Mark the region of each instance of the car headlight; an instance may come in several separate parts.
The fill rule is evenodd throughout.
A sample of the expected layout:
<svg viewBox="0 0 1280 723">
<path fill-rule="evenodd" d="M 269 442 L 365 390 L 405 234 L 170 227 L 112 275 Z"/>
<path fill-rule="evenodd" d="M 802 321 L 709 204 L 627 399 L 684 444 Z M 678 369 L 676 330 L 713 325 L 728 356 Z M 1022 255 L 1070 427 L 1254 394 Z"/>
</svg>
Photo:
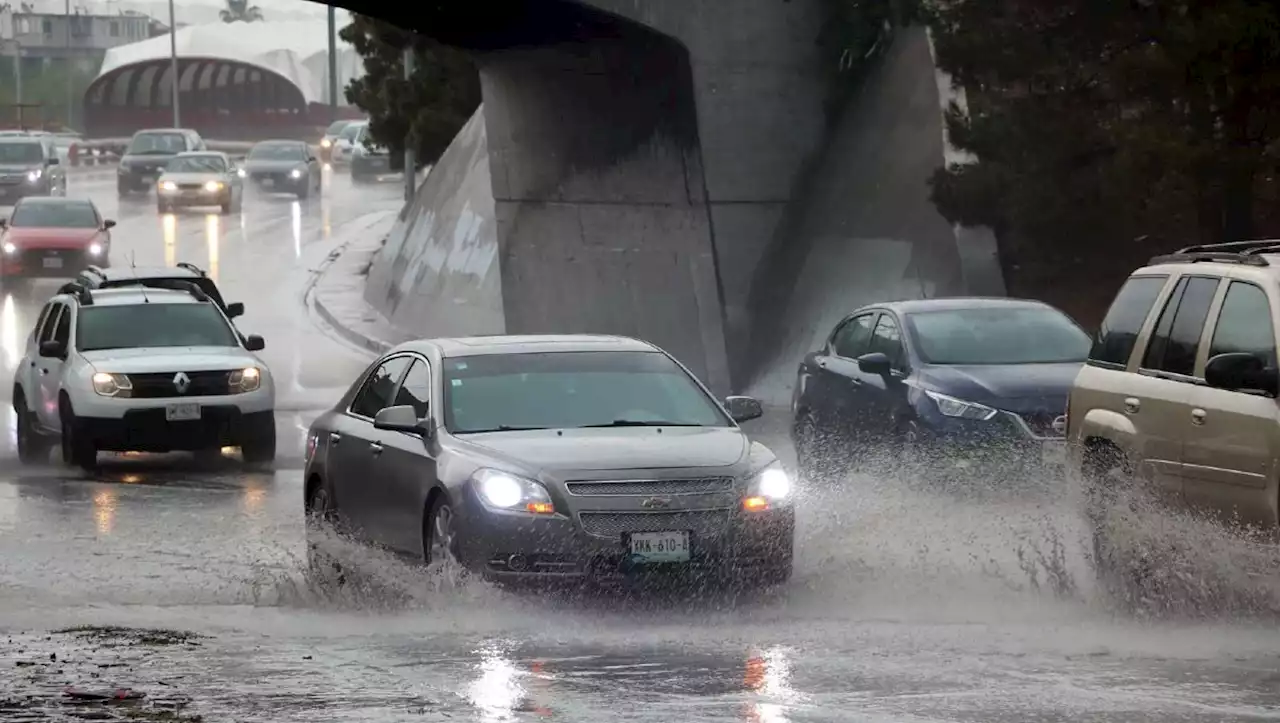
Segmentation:
<svg viewBox="0 0 1280 723">
<path fill-rule="evenodd" d="M 214 181 L 209 181 L 204 184 L 204 190 L 211 192 L 215 192 L 221 190 L 223 186 L 222 182 Z"/>
<path fill-rule="evenodd" d="M 39 181 L 43 177 L 43 172 L 40 168 L 27 172 L 27 178 L 28 182 L 34 183 Z"/>
<path fill-rule="evenodd" d="M 131 396 L 133 388 L 130 380 L 127 375 L 98 372 L 92 376 L 92 381 L 95 392 L 102 396 L 127 398 Z"/>
<path fill-rule="evenodd" d="M 256 367 L 247 367 L 247 368 L 236 370 L 231 373 L 228 378 L 229 389 L 233 393 L 245 393 L 255 391 L 261 387 L 261 370 Z"/>
<path fill-rule="evenodd" d="M 88 248 L 88 253 L 92 256 L 97 256 L 101 254 L 103 250 L 103 248 L 101 244 L 95 242 L 90 244 Z"/>
<path fill-rule="evenodd" d="M 538 482 L 497 470 L 483 469 L 474 474 L 472 479 L 481 500 L 485 505 L 498 510 L 515 511 L 537 514 L 551 514 L 555 512 L 553 503 L 545 487 Z"/>
<path fill-rule="evenodd" d="M 320 144 L 322 148 L 330 148 L 332 144 L 329 139 L 326 138 L 321 140 Z"/>
<path fill-rule="evenodd" d="M 168 192 L 172 192 L 177 190 L 177 186 L 176 183 L 169 181 L 163 181 L 159 183 L 160 190 Z"/>
<path fill-rule="evenodd" d="M 6 254 L 12 254 L 16 253 L 18 249 L 17 249 L 16 245 L 11 242 L 5 242 L 3 245 L 3 249 Z"/>
<path fill-rule="evenodd" d="M 290 173 L 291 178 L 295 179 L 299 179 L 302 175 L 302 171 L 299 169 L 293 169 Z"/>
<path fill-rule="evenodd" d="M 790 477 L 780 463 L 776 461 L 756 474 L 748 488 L 748 495 L 743 501 L 743 508 L 749 511 L 762 511 L 790 502 L 793 492 L 793 485 Z"/>
<path fill-rule="evenodd" d="M 934 401 L 942 415 L 948 417 L 982 421 L 990 420 L 998 413 L 996 409 L 980 404 L 963 400 L 933 391 L 926 390 L 925 394 Z"/>
<path fill-rule="evenodd" d="M 247 177 L 247 175 L 246 171 L 242 168 L 236 170 L 238 176 L 243 179 Z"/>
</svg>

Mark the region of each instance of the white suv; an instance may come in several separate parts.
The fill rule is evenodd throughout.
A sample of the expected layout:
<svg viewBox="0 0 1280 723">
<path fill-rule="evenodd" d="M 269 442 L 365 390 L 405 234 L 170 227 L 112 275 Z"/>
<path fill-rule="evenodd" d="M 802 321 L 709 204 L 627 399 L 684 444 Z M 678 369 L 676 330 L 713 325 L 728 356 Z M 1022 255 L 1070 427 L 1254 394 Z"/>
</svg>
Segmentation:
<svg viewBox="0 0 1280 723">
<path fill-rule="evenodd" d="M 260 335 L 242 338 L 218 306 L 193 284 L 176 288 L 125 287 L 93 291 L 72 282 L 44 306 L 14 378 L 13 402 L 18 422 L 18 449 L 22 463 L 46 462 L 50 448 L 60 440 L 64 463 L 94 469 L 98 451 L 174 451 L 214 452 L 224 446 L 239 446 L 246 464 L 272 462 L 275 454 L 274 388 L 268 369 L 254 353 L 265 346 Z"/>
</svg>

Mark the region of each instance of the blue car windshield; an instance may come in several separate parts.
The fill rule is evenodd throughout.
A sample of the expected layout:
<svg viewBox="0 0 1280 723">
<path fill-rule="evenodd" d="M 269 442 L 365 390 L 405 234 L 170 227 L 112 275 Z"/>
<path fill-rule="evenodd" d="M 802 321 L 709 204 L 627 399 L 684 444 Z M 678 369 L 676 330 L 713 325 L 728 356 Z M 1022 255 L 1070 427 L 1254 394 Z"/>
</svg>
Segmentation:
<svg viewBox="0 0 1280 723">
<path fill-rule="evenodd" d="M 997 365 L 1084 362 L 1092 345 L 1089 336 L 1066 315 L 1052 308 L 1036 306 L 1019 307 L 1009 306 L 929 311 L 909 314 L 905 317 L 918 355 L 924 363 L 944 365 Z"/>
<path fill-rule="evenodd" d="M 527 429 L 554 429 L 619 426 L 677 426 L 722 427 L 732 424 L 722 410 L 684 370 L 662 353 L 613 351 L 504 354 L 444 359 L 445 427 L 456 434 Z"/>
</svg>

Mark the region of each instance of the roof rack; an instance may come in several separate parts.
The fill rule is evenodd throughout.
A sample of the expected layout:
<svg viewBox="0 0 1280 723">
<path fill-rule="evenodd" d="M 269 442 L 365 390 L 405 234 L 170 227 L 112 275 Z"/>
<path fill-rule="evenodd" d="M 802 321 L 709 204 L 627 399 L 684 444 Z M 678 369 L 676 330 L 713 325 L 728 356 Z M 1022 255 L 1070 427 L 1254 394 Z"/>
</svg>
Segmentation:
<svg viewBox="0 0 1280 723">
<path fill-rule="evenodd" d="M 203 277 L 207 275 L 205 271 L 199 267 L 189 262 L 177 262 L 176 267 L 184 269 Z"/>
<path fill-rule="evenodd" d="M 84 272 L 86 272 L 97 276 L 100 278 L 105 280 L 107 276 L 104 270 L 100 266 L 96 265 L 90 265 L 85 268 Z"/>
<path fill-rule="evenodd" d="M 1172 254 L 1156 256 L 1149 261 L 1149 265 L 1175 263 L 1217 262 L 1222 263 L 1234 263 L 1255 266 L 1267 266 L 1271 264 L 1260 254 L 1273 253 L 1280 253 L 1280 239 L 1255 239 L 1220 243 L 1192 245 L 1180 249 Z"/>
<path fill-rule="evenodd" d="M 79 281 L 71 281 L 59 288 L 58 294 L 64 294 L 74 296 L 81 305 L 86 306 L 93 305 L 94 301 L 92 294 L 89 288 Z"/>
<path fill-rule="evenodd" d="M 209 298 L 201 288 L 193 282 L 180 279 L 171 279 L 163 278 L 149 279 L 129 279 L 116 284 L 111 288 L 118 288 L 134 286 L 140 286 L 146 288 L 162 289 L 185 292 L 189 294 L 199 302 L 207 302 Z"/>
</svg>

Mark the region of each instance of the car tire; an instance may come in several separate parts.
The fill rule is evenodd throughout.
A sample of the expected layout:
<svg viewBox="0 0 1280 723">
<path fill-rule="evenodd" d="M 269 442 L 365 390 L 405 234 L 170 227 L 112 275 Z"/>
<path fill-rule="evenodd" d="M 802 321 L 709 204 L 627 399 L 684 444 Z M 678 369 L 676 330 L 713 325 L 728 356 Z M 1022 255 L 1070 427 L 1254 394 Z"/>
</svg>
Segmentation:
<svg viewBox="0 0 1280 723">
<path fill-rule="evenodd" d="M 429 565 L 438 561 L 445 565 L 459 562 L 457 522 L 449 498 L 441 492 L 433 501 L 424 518 L 422 535 L 423 541 L 423 559 Z"/>
<path fill-rule="evenodd" d="M 263 415 L 263 421 L 250 430 L 250 437 L 241 442 L 241 454 L 245 465 L 263 465 L 272 463 L 275 459 L 277 443 L 274 413 Z"/>
<path fill-rule="evenodd" d="M 133 191 L 130 187 L 123 183 L 118 182 L 117 187 L 118 197 L 124 199 L 122 198 L 127 198 L 132 195 Z"/>
<path fill-rule="evenodd" d="M 158 213 L 163 214 L 172 213 L 174 209 L 171 203 L 161 200 L 157 200 L 157 209 Z"/>
<path fill-rule="evenodd" d="M 308 569 L 313 578 L 322 583 L 332 582 L 339 586 L 346 583 L 346 574 L 341 564 L 335 557 L 324 550 L 321 541 L 325 536 L 335 534 L 339 529 L 339 523 L 337 507 L 331 488 L 327 482 L 322 481 L 309 492 L 306 510 L 307 558 Z"/>
<path fill-rule="evenodd" d="M 17 448 L 20 463 L 27 465 L 48 463 L 49 453 L 52 446 L 52 441 L 36 429 L 34 413 L 28 409 L 24 394 L 18 386 L 13 393 L 13 401 L 17 422 Z"/>
<path fill-rule="evenodd" d="M 92 439 L 86 437 L 82 423 L 76 416 L 74 410 L 69 401 L 64 397 L 61 401 L 59 407 L 59 413 L 61 424 L 61 451 L 64 464 L 71 466 L 77 466 L 88 472 L 94 471 L 97 466 L 97 449 Z"/>
<path fill-rule="evenodd" d="M 297 199 L 301 201 L 305 201 L 309 197 L 311 186 L 309 179 L 308 182 L 301 187 L 299 189 L 295 194 Z"/>
<path fill-rule="evenodd" d="M 220 212 L 224 215 L 232 214 L 234 202 L 234 198 L 230 196 L 220 204 Z"/>
</svg>

